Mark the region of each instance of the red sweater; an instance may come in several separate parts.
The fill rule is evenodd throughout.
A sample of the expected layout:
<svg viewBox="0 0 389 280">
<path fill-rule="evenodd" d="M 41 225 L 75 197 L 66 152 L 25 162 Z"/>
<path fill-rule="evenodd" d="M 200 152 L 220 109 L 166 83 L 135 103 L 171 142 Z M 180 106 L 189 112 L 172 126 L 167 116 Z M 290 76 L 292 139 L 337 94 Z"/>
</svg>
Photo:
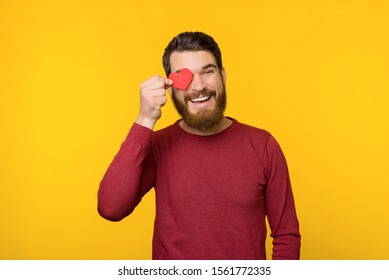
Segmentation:
<svg viewBox="0 0 389 280">
<path fill-rule="evenodd" d="M 218 134 L 209 136 L 199 136 L 185 132 L 178 123 L 156 132 L 135 123 L 107 171 L 101 183 L 98 195 L 98 209 L 100 214 L 107 219 L 114 221 L 120 220 L 130 214 L 149 190 L 154 186 L 156 193 L 156 215 L 153 240 L 153 259 L 266 259 L 265 242 L 267 230 L 265 220 L 267 215 L 273 239 L 273 259 L 298 259 L 300 250 L 300 234 L 286 162 L 282 152 L 275 139 L 266 131 L 242 124 L 233 119 L 232 125 Z"/>
</svg>

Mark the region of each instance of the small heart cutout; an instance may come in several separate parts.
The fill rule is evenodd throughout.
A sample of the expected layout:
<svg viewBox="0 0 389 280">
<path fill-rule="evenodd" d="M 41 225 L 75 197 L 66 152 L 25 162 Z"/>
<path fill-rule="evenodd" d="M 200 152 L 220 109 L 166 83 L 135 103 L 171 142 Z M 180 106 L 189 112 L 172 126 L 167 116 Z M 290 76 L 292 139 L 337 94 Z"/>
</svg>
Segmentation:
<svg viewBox="0 0 389 280">
<path fill-rule="evenodd" d="M 167 77 L 173 81 L 173 85 L 172 86 L 178 89 L 185 90 L 187 89 L 192 80 L 192 73 L 188 68 L 184 68 L 177 72 L 173 72 Z"/>
</svg>

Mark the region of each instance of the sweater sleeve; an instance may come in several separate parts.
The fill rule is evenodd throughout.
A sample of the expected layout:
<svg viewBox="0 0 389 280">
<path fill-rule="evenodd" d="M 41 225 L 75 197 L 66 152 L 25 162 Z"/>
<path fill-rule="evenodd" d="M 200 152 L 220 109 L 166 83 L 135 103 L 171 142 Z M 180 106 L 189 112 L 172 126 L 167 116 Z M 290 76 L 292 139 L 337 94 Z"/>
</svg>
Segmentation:
<svg viewBox="0 0 389 280">
<path fill-rule="evenodd" d="M 129 132 L 125 140 L 122 144 L 118 152 L 109 166 L 101 182 L 98 192 L 98 211 L 101 216 L 112 221 L 118 221 L 131 214 L 142 198 L 155 184 L 156 169 L 152 153 L 151 144 L 151 139 L 153 131 L 138 124 L 134 123 Z"/>
<path fill-rule="evenodd" d="M 266 146 L 265 158 L 267 162 L 267 174 L 266 196 L 267 214 L 273 240 L 273 250 L 272 259 L 299 259 L 300 255 L 300 243 L 301 237 L 299 231 L 299 225 L 296 213 L 293 195 L 286 161 L 281 149 L 274 137 L 270 136 Z"/>
</svg>

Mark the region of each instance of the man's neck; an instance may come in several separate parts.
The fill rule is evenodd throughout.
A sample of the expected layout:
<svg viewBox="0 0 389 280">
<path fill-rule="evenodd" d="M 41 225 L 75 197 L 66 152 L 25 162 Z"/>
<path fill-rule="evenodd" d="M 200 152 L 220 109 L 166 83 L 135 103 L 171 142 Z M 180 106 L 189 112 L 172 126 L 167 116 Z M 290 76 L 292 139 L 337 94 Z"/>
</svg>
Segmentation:
<svg viewBox="0 0 389 280">
<path fill-rule="evenodd" d="M 209 129 L 205 130 L 200 130 L 195 128 L 189 127 L 182 119 L 179 124 L 182 129 L 189 133 L 197 135 L 204 136 L 213 135 L 219 133 L 227 128 L 232 124 L 232 120 L 229 119 L 225 117 L 220 121 L 220 123 L 213 127 Z"/>
</svg>

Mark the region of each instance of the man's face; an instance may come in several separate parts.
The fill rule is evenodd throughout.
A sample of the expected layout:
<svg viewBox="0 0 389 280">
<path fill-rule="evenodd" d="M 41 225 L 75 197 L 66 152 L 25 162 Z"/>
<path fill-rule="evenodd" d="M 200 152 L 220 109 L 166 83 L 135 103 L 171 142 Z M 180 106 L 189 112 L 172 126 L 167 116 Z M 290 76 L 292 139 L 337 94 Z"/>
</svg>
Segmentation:
<svg viewBox="0 0 389 280">
<path fill-rule="evenodd" d="M 191 127 L 204 131 L 217 125 L 223 118 L 226 105 L 225 78 L 226 80 L 225 70 L 218 68 L 214 57 L 210 52 L 204 51 L 192 51 L 178 52 L 174 51 L 170 58 L 172 72 L 178 71 L 184 68 L 190 69 L 193 74 L 193 79 L 189 86 L 186 90 L 180 90 L 173 87 L 172 98 L 175 106 L 178 112 L 186 124 Z"/>
</svg>

